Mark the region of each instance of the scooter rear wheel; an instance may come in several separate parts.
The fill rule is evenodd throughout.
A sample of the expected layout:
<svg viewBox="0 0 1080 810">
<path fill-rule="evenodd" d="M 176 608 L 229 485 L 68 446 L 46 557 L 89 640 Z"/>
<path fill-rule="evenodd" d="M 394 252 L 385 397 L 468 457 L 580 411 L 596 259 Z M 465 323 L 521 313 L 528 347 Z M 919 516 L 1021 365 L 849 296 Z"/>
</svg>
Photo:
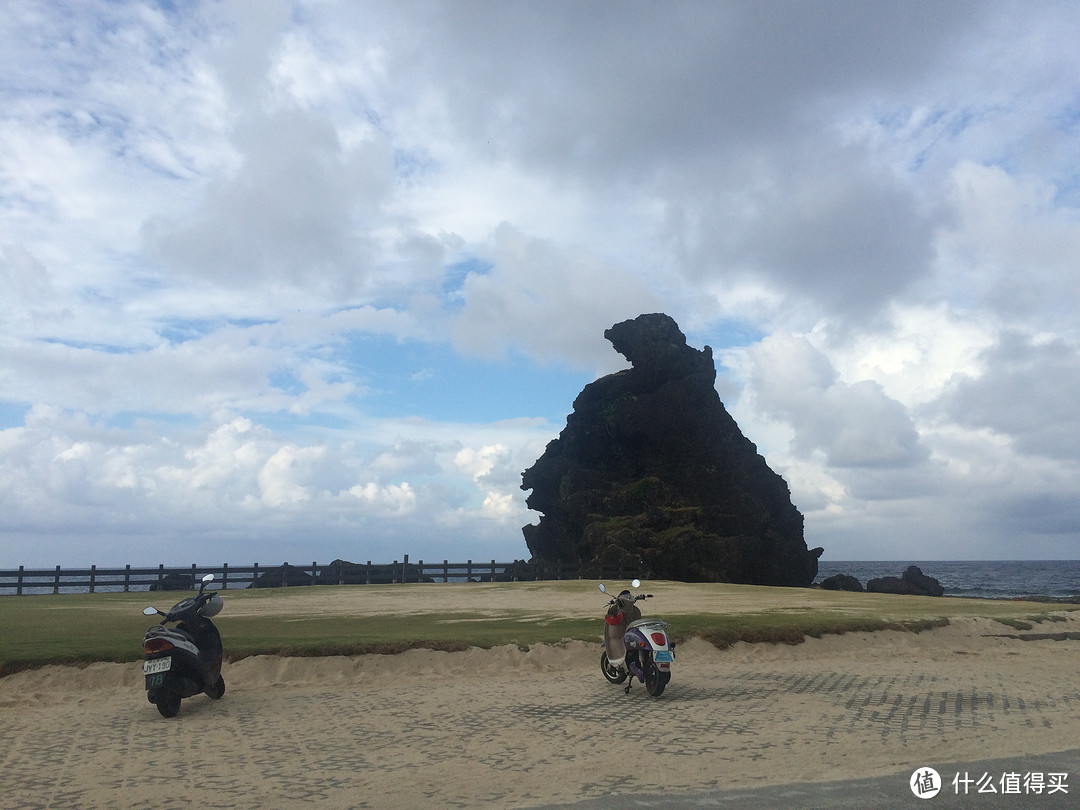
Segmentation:
<svg viewBox="0 0 1080 810">
<path fill-rule="evenodd" d="M 653 697 L 657 697 L 661 695 L 670 679 L 670 672 L 661 671 L 654 663 L 650 663 L 645 673 L 645 684 L 647 692 Z"/>
<path fill-rule="evenodd" d="M 181 698 L 179 694 L 170 690 L 163 690 L 160 695 L 156 705 L 159 712 L 164 718 L 171 718 L 176 716 L 180 710 L 181 702 Z"/>
<path fill-rule="evenodd" d="M 225 682 L 223 676 L 219 675 L 217 682 L 205 691 L 206 695 L 215 700 L 219 699 L 225 694 Z"/>
<path fill-rule="evenodd" d="M 627 671 L 611 664 L 607 656 L 606 651 L 601 654 L 600 666 L 606 679 L 613 684 L 621 684 L 627 679 Z"/>
</svg>

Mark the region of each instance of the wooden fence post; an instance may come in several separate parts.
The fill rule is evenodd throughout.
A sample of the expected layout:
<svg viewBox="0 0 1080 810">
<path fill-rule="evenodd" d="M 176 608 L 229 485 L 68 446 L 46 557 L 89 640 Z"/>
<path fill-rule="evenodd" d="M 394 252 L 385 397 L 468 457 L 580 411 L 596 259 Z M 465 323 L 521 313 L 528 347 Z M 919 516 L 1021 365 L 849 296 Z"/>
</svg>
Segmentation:
<svg viewBox="0 0 1080 810">
<path fill-rule="evenodd" d="M 466 581 L 471 583 L 472 579 L 472 561 L 470 558 L 467 562 L 466 573 L 467 577 Z"/>
<path fill-rule="evenodd" d="M 408 566 L 409 554 L 403 555 L 402 571 L 401 584 L 407 583 L 408 579 Z"/>
<path fill-rule="evenodd" d="M 365 574 L 365 584 L 371 584 L 371 566 L 372 564 L 370 560 L 368 560 L 366 565 Z"/>
<path fill-rule="evenodd" d="M 443 567 L 444 583 L 448 583 L 448 560 L 444 558 Z"/>
<path fill-rule="evenodd" d="M 58 564 L 55 569 L 54 594 L 59 594 L 60 584 L 60 574 L 61 568 Z"/>
<path fill-rule="evenodd" d="M 423 561 L 422 559 L 417 562 L 417 583 L 421 583 L 423 576 Z"/>
<path fill-rule="evenodd" d="M 17 584 L 17 595 L 22 595 L 23 583 L 23 574 L 24 568 L 21 564 L 19 568 Z"/>
<path fill-rule="evenodd" d="M 251 584 L 254 589 L 256 583 L 258 579 L 258 572 L 259 566 L 256 561 L 253 565 L 252 582 Z"/>
<path fill-rule="evenodd" d="M 228 575 L 228 564 L 223 562 L 222 571 L 222 590 L 227 589 Z"/>
<path fill-rule="evenodd" d="M 124 586 L 124 592 L 130 592 L 130 582 L 131 568 L 130 564 L 125 565 Z"/>
</svg>

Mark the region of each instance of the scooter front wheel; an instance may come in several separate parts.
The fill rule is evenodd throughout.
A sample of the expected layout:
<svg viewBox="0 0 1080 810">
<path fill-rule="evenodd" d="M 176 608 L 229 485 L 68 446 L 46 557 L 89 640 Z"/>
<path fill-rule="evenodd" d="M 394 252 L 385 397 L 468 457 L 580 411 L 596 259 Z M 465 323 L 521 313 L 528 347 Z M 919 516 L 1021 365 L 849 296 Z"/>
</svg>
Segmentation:
<svg viewBox="0 0 1080 810">
<path fill-rule="evenodd" d="M 647 668 L 645 674 L 645 684 L 647 692 L 653 697 L 657 697 L 661 695 L 670 679 L 670 672 L 661 671 L 654 663 L 650 663 Z"/>
<path fill-rule="evenodd" d="M 606 679 L 613 684 L 621 684 L 627 679 L 627 673 L 625 670 L 615 666 L 609 661 L 605 651 L 601 653 L 600 665 Z"/>
<path fill-rule="evenodd" d="M 169 690 L 163 690 L 160 695 L 156 703 L 157 708 L 160 714 L 166 718 L 171 718 L 176 716 L 180 710 L 181 700 L 179 693 Z"/>
</svg>

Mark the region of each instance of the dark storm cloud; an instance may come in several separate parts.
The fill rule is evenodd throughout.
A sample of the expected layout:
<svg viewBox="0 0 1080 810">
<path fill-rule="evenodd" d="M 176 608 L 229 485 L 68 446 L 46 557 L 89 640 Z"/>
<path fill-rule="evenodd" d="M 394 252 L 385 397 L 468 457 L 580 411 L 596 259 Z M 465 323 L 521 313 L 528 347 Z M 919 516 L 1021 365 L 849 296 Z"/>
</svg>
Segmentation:
<svg viewBox="0 0 1080 810">
<path fill-rule="evenodd" d="M 978 28 L 986 9 L 971 3 L 917 3 L 871 4 L 859 2 L 795 3 L 724 2 L 642 3 L 573 2 L 558 4 L 441 3 L 425 24 L 413 10 L 427 53 L 418 55 L 421 66 L 454 88 L 446 102 L 461 112 L 457 119 L 477 127 L 477 134 L 491 138 L 492 148 L 542 162 L 549 169 L 590 173 L 607 170 L 645 177 L 675 159 L 711 157 L 719 150 L 784 136 L 810 124 L 821 108 L 848 96 L 881 93 L 935 73 L 958 39 Z"/>
<path fill-rule="evenodd" d="M 975 3 L 691 3 L 568 3 L 557 6 L 528 4 L 441 4 L 413 14 L 418 40 L 406 63 L 390 68 L 440 83 L 439 96 L 462 140 L 484 158 L 511 160 L 571 184 L 620 183 L 656 198 L 667 208 L 669 249 L 686 259 L 681 271 L 697 279 L 768 278 L 782 290 L 829 313 L 863 319 L 926 273 L 932 253 L 933 220 L 916 195 L 860 147 L 845 143 L 834 127 L 836 110 L 925 81 L 951 59 L 957 43 L 979 29 L 987 10 Z"/>
<path fill-rule="evenodd" d="M 947 388 L 939 405 L 949 417 L 960 424 L 975 428 L 987 428 L 1010 438 L 1021 452 L 1080 462 L 1080 355 L 1074 346 L 1060 339 L 1038 342 L 1019 334 L 1005 334 L 998 344 L 982 352 L 979 359 L 984 370 L 981 375 L 958 375 Z"/>
</svg>

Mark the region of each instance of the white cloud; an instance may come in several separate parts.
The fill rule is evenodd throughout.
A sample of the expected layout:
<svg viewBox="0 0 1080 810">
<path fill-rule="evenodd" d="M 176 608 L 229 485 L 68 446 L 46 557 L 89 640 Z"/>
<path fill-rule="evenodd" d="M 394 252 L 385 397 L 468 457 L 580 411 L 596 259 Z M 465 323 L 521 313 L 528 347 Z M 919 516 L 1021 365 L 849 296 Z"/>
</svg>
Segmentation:
<svg viewBox="0 0 1080 810">
<path fill-rule="evenodd" d="M 509 519 L 520 519 L 520 511 L 514 503 L 513 495 L 489 491 L 483 501 L 481 512 L 485 517 L 505 522 Z"/>
<path fill-rule="evenodd" d="M 465 305 L 455 324 L 455 343 L 467 352 L 498 357 L 512 347 L 541 362 L 567 359 L 587 366 L 610 363 L 610 347 L 602 337 L 603 330 L 630 312 L 637 314 L 663 308 L 663 300 L 647 283 L 624 267 L 580 249 L 561 250 L 547 240 L 530 238 L 505 222 L 495 231 L 490 272 L 469 274 L 464 284 Z"/>
<path fill-rule="evenodd" d="M 349 491 L 355 498 L 373 508 L 377 514 L 394 516 L 407 514 L 415 510 L 416 500 L 416 495 L 408 482 L 383 486 L 370 482 L 352 487 Z"/>
<path fill-rule="evenodd" d="M 505 463 L 509 456 L 509 449 L 502 444 L 485 446 L 478 449 L 464 448 L 458 452 L 455 458 L 455 462 L 459 469 L 468 475 L 475 481 L 479 481 L 487 476 L 497 464 Z"/>
<path fill-rule="evenodd" d="M 970 308 L 982 306 L 994 311 L 1002 320 L 1035 331 L 1054 331 L 1069 328 L 1073 322 L 1073 306 L 1080 293 L 1075 271 L 1076 256 L 1080 253 L 1080 206 L 1062 204 L 1058 197 L 1063 190 L 1047 177 L 1011 175 L 1002 168 L 965 161 L 957 165 L 950 179 L 950 200 L 956 211 L 957 224 L 942 235 L 942 252 L 950 259 L 952 272 L 940 282 L 950 284 L 949 295 Z"/>
<path fill-rule="evenodd" d="M 920 445 L 918 433 L 903 405 L 885 394 L 881 385 L 873 380 L 842 381 L 826 357 L 806 340 L 778 334 L 768 337 L 747 352 L 752 366 L 749 379 L 755 405 L 762 413 L 785 421 L 794 427 L 793 450 L 804 457 L 820 450 L 829 467 L 902 467 L 922 463 L 928 454 Z"/>
<path fill-rule="evenodd" d="M 268 506 L 275 507 L 307 501 L 312 496 L 303 482 L 309 473 L 309 467 L 325 454 L 325 448 L 318 447 L 302 448 L 287 446 L 279 449 L 266 461 L 258 475 L 258 480 L 261 491 L 261 498 Z"/>
</svg>

